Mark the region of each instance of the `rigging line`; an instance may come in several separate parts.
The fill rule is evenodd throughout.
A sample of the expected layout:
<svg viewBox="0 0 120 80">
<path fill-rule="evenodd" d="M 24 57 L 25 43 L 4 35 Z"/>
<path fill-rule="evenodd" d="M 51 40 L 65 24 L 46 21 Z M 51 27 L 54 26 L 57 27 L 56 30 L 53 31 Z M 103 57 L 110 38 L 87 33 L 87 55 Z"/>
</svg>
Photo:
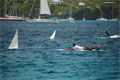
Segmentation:
<svg viewBox="0 0 120 80">
<path fill-rule="evenodd" d="M 101 25 L 97 23 L 97 26 L 100 27 L 101 30 L 103 31 L 102 27 L 99 26 Z"/>
<path fill-rule="evenodd" d="M 101 27 L 99 23 L 97 23 L 98 27 L 100 27 L 100 29 L 102 32 L 103 33 L 104 33 L 104 29 Z"/>
<path fill-rule="evenodd" d="M 29 18 L 30 18 L 33 8 L 35 1 L 36 0 L 34 0 L 32 6 L 31 10 L 30 11 Z"/>
</svg>

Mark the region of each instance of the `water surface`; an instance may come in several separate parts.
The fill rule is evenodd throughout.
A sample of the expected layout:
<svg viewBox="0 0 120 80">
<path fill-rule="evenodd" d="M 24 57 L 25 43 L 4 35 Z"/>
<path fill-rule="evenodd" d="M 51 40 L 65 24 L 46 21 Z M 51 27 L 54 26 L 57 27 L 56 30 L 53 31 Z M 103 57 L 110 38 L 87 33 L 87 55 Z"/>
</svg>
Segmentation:
<svg viewBox="0 0 120 80">
<path fill-rule="evenodd" d="M 53 23 L 39 23 L 17 22 L 7 22 L 4 21 L 0 22 L 0 80 L 119 80 L 120 73 L 119 70 L 119 48 L 120 42 L 119 44 L 120 39 L 97 39 L 93 38 L 96 36 L 101 36 L 106 35 L 101 31 L 107 29 L 108 29 L 111 35 L 120 34 L 119 31 L 119 21 L 104 21 L 100 22 L 94 21 L 84 21 L 72 23 L 68 22 Z M 92 46 L 101 46 L 102 50 L 103 51 L 69 51 L 65 50 L 61 51 L 56 49 L 62 49 L 66 48 L 71 47 L 74 42 L 78 45 L 91 47 Z M 15 33 L 16 29 L 17 27 L 19 31 L 19 49 L 17 50 L 8 50 L 8 47 Z M 53 32 L 55 29 L 56 31 L 56 35 L 55 40 L 51 41 L 49 38 Z M 98 22 L 100 26 L 97 25 Z"/>
</svg>

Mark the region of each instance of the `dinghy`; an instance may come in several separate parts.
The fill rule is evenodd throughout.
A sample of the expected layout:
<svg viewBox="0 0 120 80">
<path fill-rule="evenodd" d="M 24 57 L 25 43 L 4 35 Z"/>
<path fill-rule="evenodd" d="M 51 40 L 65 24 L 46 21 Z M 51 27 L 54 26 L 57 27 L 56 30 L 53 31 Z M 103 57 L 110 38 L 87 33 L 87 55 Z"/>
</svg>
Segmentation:
<svg viewBox="0 0 120 80">
<path fill-rule="evenodd" d="M 51 36 L 50 39 L 53 40 L 54 40 L 56 32 L 56 29 Z"/>
<path fill-rule="evenodd" d="M 12 41 L 8 49 L 18 49 L 18 29 L 16 29 L 16 32 Z"/>
</svg>

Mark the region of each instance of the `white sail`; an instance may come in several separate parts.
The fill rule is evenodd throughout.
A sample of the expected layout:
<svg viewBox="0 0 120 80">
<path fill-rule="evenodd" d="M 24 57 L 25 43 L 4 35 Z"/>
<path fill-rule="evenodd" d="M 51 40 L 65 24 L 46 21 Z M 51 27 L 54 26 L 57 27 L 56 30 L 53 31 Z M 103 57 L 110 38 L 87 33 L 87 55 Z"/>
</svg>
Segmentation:
<svg viewBox="0 0 120 80">
<path fill-rule="evenodd" d="M 18 29 L 16 29 L 16 32 L 14 37 L 8 49 L 18 49 Z"/>
<path fill-rule="evenodd" d="M 51 15 L 51 14 L 48 4 L 47 0 L 41 0 L 40 4 L 41 2 L 40 7 L 40 14 L 46 14 Z"/>
<path fill-rule="evenodd" d="M 53 40 L 54 40 L 56 32 L 56 29 L 51 36 L 50 39 Z"/>
<path fill-rule="evenodd" d="M 39 15 L 37 19 L 31 19 L 27 21 L 30 22 L 56 22 L 59 23 L 54 19 L 56 18 L 48 18 L 51 16 L 51 12 L 49 7 L 48 4 L 47 0 L 40 0 L 40 4 Z M 34 5 L 34 4 L 33 3 L 33 5 Z M 32 6 L 32 8 L 33 8 L 33 7 Z M 31 8 L 31 10 L 32 10 L 32 9 Z M 31 13 L 30 12 L 30 14 L 31 14 Z"/>
</svg>

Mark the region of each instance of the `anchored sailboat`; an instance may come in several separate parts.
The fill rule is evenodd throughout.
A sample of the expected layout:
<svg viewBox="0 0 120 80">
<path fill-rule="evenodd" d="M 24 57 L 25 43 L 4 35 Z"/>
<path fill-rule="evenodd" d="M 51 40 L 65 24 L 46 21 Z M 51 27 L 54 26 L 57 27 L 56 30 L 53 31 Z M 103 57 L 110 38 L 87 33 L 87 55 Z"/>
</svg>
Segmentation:
<svg viewBox="0 0 120 80">
<path fill-rule="evenodd" d="M 53 40 L 54 40 L 56 32 L 56 29 L 51 36 L 50 39 Z"/>
<path fill-rule="evenodd" d="M 75 20 L 72 16 L 72 3 L 70 6 L 70 9 L 68 21 L 74 23 L 75 23 L 74 20 Z"/>
<path fill-rule="evenodd" d="M 18 29 L 16 29 L 16 32 L 14 37 L 8 49 L 18 49 Z"/>
<path fill-rule="evenodd" d="M 7 14 L 7 4 L 8 0 L 5 0 L 5 10 L 4 14 L 5 12 L 5 17 L 4 18 L 0 18 L 0 21 L 24 21 L 26 20 L 22 17 L 18 17 L 17 15 L 17 0 L 16 1 L 15 5 L 14 3 L 15 6 L 13 7 L 16 7 L 16 11 L 15 9 L 16 13 L 16 16 L 8 15 Z"/>
<path fill-rule="evenodd" d="M 40 0 L 40 4 L 39 17 L 36 19 L 27 20 L 30 22 L 56 22 L 55 18 L 53 17 L 51 17 L 51 13 L 49 8 L 47 0 Z"/>
<path fill-rule="evenodd" d="M 100 18 L 96 20 L 109 20 L 105 18 L 103 18 L 103 13 L 102 15 L 103 11 L 101 6 L 101 9 Z"/>
<path fill-rule="evenodd" d="M 84 10 L 83 15 L 83 19 L 81 20 L 86 20 L 85 17 L 85 4 L 84 3 L 80 1 L 79 6 L 83 6 Z"/>
<path fill-rule="evenodd" d="M 112 21 L 117 20 L 119 19 L 117 17 L 116 19 L 114 15 L 116 14 L 114 14 L 113 5 L 115 5 L 115 2 L 104 2 L 105 5 L 110 5 L 111 7 L 111 14 L 110 12 L 111 16 L 109 19 L 110 20 L 114 20 Z"/>
</svg>

